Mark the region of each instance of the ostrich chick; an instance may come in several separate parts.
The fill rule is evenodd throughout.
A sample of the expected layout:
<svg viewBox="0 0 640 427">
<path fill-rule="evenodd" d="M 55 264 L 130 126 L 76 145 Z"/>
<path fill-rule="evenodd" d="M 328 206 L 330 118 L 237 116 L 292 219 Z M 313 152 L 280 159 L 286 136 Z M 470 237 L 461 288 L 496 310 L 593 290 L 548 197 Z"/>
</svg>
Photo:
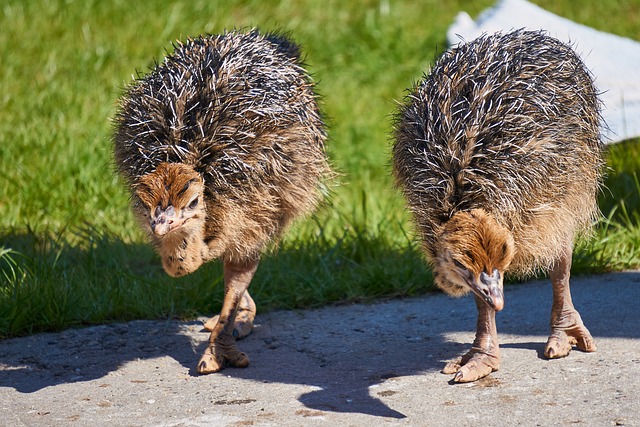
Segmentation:
<svg viewBox="0 0 640 427">
<path fill-rule="evenodd" d="M 310 78 L 303 68 L 298 47 L 285 37 L 253 30 L 191 39 L 175 46 L 175 51 L 146 75 L 133 82 L 122 97 L 115 120 L 114 145 L 116 165 L 131 191 L 133 209 L 160 255 L 165 271 L 174 277 L 191 273 L 205 262 L 220 258 L 223 262 L 225 293 L 221 312 L 204 326 L 211 331 L 209 344 L 197 367 L 199 373 L 217 372 L 226 365 L 246 367 L 250 360 L 237 349 L 235 340 L 251 332 L 256 307 L 247 290 L 257 268 L 261 252 L 271 242 L 278 239 L 293 219 L 313 210 L 322 197 L 323 180 L 330 174 L 324 148 L 326 136 Z"/>
<path fill-rule="evenodd" d="M 477 332 L 471 351 L 448 363 L 442 372 L 454 374 L 455 382 L 474 381 L 498 369 L 501 362 L 494 314 L 504 307 L 503 278 L 506 272 L 523 277 L 540 270 L 549 270 L 553 288 L 551 331 L 544 353 L 547 358 L 565 357 L 574 345 L 587 352 L 596 351 L 595 343 L 572 303 L 569 286 L 573 241 L 577 233 L 587 230 L 597 216 L 596 196 L 601 184 L 603 146 L 600 135 L 600 105 L 591 75 L 571 48 L 541 32 L 519 30 L 504 34 L 486 35 L 447 51 L 407 97 L 396 118 L 393 166 L 397 185 L 401 188 L 415 221 L 425 254 L 432 266 L 435 283 L 450 295 L 458 296 L 473 291 L 478 311 Z"/>
</svg>

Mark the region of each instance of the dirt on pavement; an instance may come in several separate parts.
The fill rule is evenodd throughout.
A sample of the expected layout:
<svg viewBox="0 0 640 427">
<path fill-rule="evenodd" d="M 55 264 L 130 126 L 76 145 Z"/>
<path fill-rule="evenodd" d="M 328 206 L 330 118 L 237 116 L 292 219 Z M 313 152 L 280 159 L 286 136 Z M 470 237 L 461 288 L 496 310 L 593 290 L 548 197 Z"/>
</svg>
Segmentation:
<svg viewBox="0 0 640 427">
<path fill-rule="evenodd" d="M 317 310 L 258 313 L 255 332 L 238 344 L 252 362 L 247 369 L 228 368 L 216 374 L 198 376 L 194 369 L 209 337 L 201 322 L 143 321 L 98 326 L 0 341 L 0 425 L 12 426 L 289 426 L 308 425 L 507 426 L 517 425 L 640 426 L 640 271 L 572 278 L 573 301 L 596 340 L 598 352 L 586 353 L 576 350 L 564 359 L 546 360 L 542 354 L 548 331 L 552 286 L 545 280 L 506 287 L 504 310 L 498 314 L 498 330 L 503 360 L 500 370 L 472 384 L 452 384 L 451 376 L 440 373 L 445 361 L 468 350 L 474 337 L 476 310 L 472 298 L 453 299 L 441 294 L 370 304 L 329 307 Z"/>
</svg>

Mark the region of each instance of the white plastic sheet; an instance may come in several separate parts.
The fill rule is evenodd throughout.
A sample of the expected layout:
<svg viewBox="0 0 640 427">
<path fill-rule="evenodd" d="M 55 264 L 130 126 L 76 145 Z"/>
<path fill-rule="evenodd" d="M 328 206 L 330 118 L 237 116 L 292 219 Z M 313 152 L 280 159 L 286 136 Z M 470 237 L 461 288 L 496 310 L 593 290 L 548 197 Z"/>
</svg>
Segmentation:
<svg viewBox="0 0 640 427">
<path fill-rule="evenodd" d="M 447 34 L 449 44 L 453 46 L 462 40 L 470 41 L 482 34 L 524 28 L 533 30 L 540 29 L 546 30 L 548 34 L 572 45 L 594 75 L 597 89 L 602 93 L 601 98 L 604 103 L 603 116 L 608 126 L 603 132 L 609 143 L 640 136 L 640 43 L 630 39 L 599 31 L 553 14 L 524 0 L 501 0 L 492 8 L 485 11 L 474 22 L 466 12 L 459 13 Z"/>
</svg>

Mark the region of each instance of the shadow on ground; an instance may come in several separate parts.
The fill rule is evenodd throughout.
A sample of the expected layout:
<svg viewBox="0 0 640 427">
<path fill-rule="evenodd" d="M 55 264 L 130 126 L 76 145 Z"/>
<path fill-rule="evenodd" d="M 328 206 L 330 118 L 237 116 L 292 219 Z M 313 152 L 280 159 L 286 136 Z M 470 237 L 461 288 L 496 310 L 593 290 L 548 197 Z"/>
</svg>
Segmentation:
<svg viewBox="0 0 640 427">
<path fill-rule="evenodd" d="M 348 412 L 403 419 L 403 414 L 389 407 L 376 397 L 375 386 L 393 378 L 441 370 L 446 360 L 467 350 L 473 338 L 476 313 L 472 298 L 452 299 L 441 294 L 417 298 L 389 301 L 380 304 L 343 306 L 307 311 L 282 311 L 259 315 L 255 332 L 238 344 L 250 357 L 251 365 L 245 369 L 228 368 L 221 373 L 197 378 L 198 382 L 214 383 L 224 376 L 264 383 L 301 384 L 315 389 L 298 398 L 308 409 L 337 412 Z M 10 387 L 22 393 L 30 393 L 49 387 L 97 379 L 117 374 L 121 367 L 143 359 L 152 370 L 154 361 L 167 355 L 184 368 L 183 375 L 195 375 L 194 369 L 208 337 L 198 323 L 135 321 L 124 324 L 113 324 L 0 341 L 0 387 Z M 640 320 L 633 306 L 640 295 L 640 273 L 630 272 L 574 278 L 574 302 L 594 337 L 640 338 Z M 513 342 L 501 339 L 503 348 L 523 348 L 541 355 L 547 331 L 551 299 L 551 287 L 546 281 L 539 281 L 507 287 L 505 310 L 498 315 L 498 334 L 524 336 L 524 340 Z"/>
</svg>

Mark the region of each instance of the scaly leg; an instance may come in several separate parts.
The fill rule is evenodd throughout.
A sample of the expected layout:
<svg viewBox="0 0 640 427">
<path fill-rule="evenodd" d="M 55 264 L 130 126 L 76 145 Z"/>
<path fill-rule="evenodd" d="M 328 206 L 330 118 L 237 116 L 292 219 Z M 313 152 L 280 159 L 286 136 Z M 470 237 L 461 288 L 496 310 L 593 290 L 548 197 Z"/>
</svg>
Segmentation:
<svg viewBox="0 0 640 427">
<path fill-rule="evenodd" d="M 235 319 L 239 304 L 249 285 L 258 266 L 258 260 L 242 263 L 235 263 L 228 261 L 224 261 L 224 271 L 225 293 L 223 304 L 217 323 L 214 327 L 209 339 L 209 344 L 198 364 L 197 371 L 201 374 L 205 374 L 219 371 L 227 364 L 237 367 L 246 367 L 249 363 L 248 356 L 238 350 L 233 334 Z"/>
<path fill-rule="evenodd" d="M 253 329 L 253 324 L 256 314 L 256 306 L 247 289 L 244 293 L 239 303 L 232 334 L 237 340 L 241 339 L 249 335 Z M 215 315 L 204 324 L 205 330 L 213 331 L 219 319 L 220 315 Z"/>
<path fill-rule="evenodd" d="M 479 297 L 475 296 L 475 300 L 478 311 L 477 330 L 475 339 L 471 350 L 464 355 L 449 362 L 441 372 L 449 375 L 455 373 L 454 382 L 470 382 L 486 376 L 491 373 L 499 369 L 501 359 L 500 355 L 495 318 L 495 311 L 490 307 Z"/>
<path fill-rule="evenodd" d="M 568 355 L 574 345 L 586 352 L 596 351 L 596 345 L 590 333 L 583 323 L 578 311 L 574 308 L 571 297 L 569 282 L 572 254 L 572 245 L 568 244 L 560 258 L 549 272 L 553 288 L 553 303 L 551 313 L 551 333 L 545 348 L 544 355 L 548 358 L 560 358 Z"/>
</svg>

